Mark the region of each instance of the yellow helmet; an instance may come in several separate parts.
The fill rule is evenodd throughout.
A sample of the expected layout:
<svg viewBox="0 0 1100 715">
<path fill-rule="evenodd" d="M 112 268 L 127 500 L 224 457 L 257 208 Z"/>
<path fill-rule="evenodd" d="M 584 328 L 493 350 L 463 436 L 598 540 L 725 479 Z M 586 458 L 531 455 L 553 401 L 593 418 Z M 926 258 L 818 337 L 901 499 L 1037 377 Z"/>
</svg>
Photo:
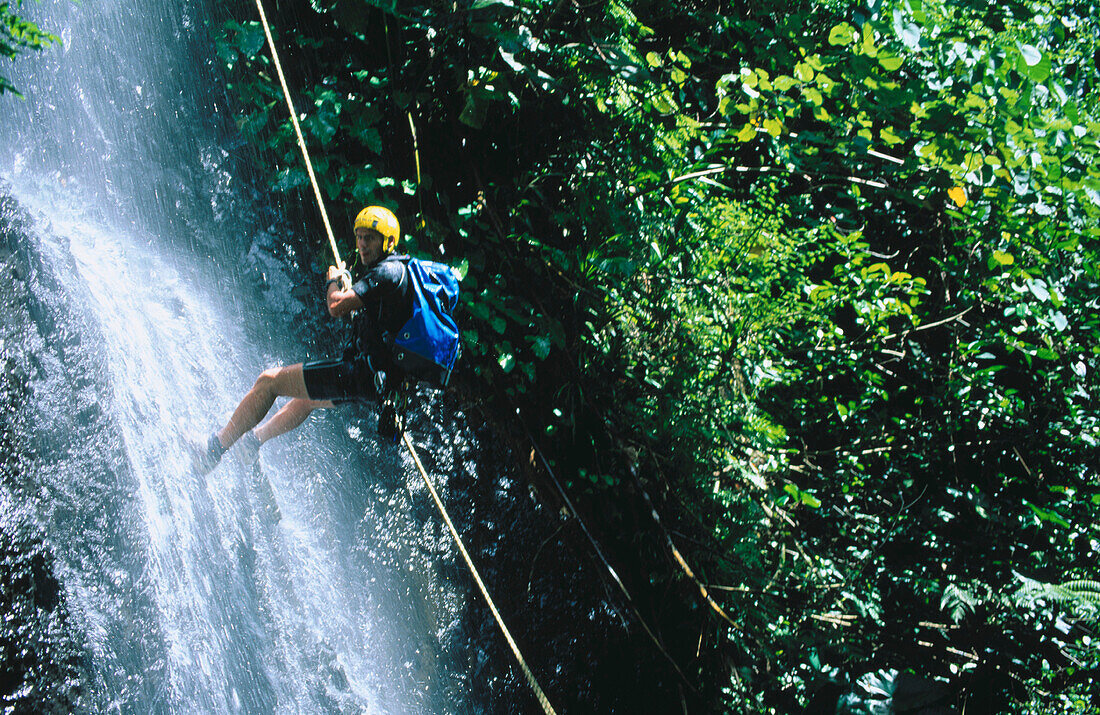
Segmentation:
<svg viewBox="0 0 1100 715">
<path fill-rule="evenodd" d="M 400 226 L 398 220 L 392 211 L 384 207 L 378 206 L 370 206 L 363 209 L 357 216 L 354 223 L 354 229 L 366 228 L 378 231 L 383 237 L 383 250 L 388 253 L 394 252 L 400 236 Z"/>
</svg>

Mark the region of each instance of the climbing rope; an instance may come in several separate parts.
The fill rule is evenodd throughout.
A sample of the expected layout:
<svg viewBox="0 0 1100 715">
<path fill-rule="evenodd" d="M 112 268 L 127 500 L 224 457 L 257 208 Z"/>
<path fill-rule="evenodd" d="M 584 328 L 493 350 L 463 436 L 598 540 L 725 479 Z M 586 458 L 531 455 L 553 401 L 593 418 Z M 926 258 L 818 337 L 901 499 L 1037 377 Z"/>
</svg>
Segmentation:
<svg viewBox="0 0 1100 715">
<path fill-rule="evenodd" d="M 407 433 L 403 433 L 403 440 L 450 532 L 459 548 L 460 552 L 478 587 L 515 657 L 528 683 L 543 709 L 549 715 L 557 715 L 526 662 L 503 620 L 446 510 L 416 452 Z"/>
<path fill-rule="evenodd" d="M 336 267 L 342 271 L 346 271 L 345 264 L 341 258 L 315 173 L 301 129 L 287 83 L 273 39 L 270 27 L 263 7 L 262 0 L 255 0 L 276 71 L 279 79 L 297 140 L 318 205 L 329 242 L 336 261 Z M 342 277 L 342 287 L 346 290 L 351 287 L 345 273 Z"/>
<path fill-rule="evenodd" d="M 514 655 L 529 685 L 546 715 L 557 715 L 555 711 L 524 658 L 491 597 L 443 503 L 431 482 L 407 433 L 403 432 L 402 437 L 405 445 L 420 473 L 473 578 Z M 261 0 L 255 0 L 267 41 L 295 131 L 299 147 L 303 157 L 337 265 L 340 270 L 345 270 L 345 265 L 341 259 L 306 145 L 297 117 Z M 416 135 L 411 112 L 408 117 L 416 149 Z M 419 152 L 417 148 L 416 157 L 418 183 L 420 178 Z"/>
</svg>

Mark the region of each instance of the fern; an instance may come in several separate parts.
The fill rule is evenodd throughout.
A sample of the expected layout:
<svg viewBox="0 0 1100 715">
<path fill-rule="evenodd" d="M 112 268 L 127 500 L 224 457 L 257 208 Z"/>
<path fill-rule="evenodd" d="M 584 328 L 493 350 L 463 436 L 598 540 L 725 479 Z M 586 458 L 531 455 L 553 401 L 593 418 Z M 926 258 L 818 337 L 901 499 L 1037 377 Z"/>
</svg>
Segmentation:
<svg viewBox="0 0 1100 715">
<path fill-rule="evenodd" d="M 1082 580 L 1076 580 L 1061 584 L 1061 588 L 1065 589 L 1075 594 L 1077 598 L 1088 601 L 1090 603 L 1100 605 L 1100 581 Z"/>
<path fill-rule="evenodd" d="M 1043 601 L 1053 604 L 1079 606 L 1083 616 L 1094 620 L 1100 612 L 1097 607 L 1100 607 L 1100 581 L 1086 580 L 1073 580 L 1059 584 L 1047 583 L 1028 578 L 1018 573 L 1017 577 L 1022 583 L 1013 596 L 1014 603 L 1017 607 L 1033 609 Z"/>
<path fill-rule="evenodd" d="M 945 588 L 942 596 L 940 606 L 941 610 L 948 611 L 954 623 L 958 623 L 969 613 L 973 613 L 979 601 L 975 595 L 954 584 L 948 584 Z"/>
</svg>

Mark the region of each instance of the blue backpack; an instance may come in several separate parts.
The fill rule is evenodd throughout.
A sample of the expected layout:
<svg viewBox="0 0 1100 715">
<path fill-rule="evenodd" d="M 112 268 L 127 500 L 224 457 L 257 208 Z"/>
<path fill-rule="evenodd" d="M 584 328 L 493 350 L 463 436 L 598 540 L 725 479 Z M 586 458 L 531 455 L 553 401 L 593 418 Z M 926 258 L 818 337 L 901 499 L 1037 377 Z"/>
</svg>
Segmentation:
<svg viewBox="0 0 1100 715">
<path fill-rule="evenodd" d="M 459 288 L 457 279 L 451 268 L 445 264 L 408 257 L 405 261 L 413 295 L 412 316 L 397 333 L 387 338 L 395 363 L 412 376 L 441 388 L 447 385 L 459 352 L 460 340 L 457 325 L 452 315 L 457 303 Z"/>
</svg>

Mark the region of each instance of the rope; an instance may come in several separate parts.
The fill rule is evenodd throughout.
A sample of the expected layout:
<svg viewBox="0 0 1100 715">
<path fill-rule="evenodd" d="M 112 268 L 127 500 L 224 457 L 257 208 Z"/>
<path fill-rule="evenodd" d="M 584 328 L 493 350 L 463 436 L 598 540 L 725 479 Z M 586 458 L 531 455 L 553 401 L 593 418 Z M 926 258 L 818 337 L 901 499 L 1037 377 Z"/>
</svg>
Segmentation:
<svg viewBox="0 0 1100 715">
<path fill-rule="evenodd" d="M 557 714 L 526 662 L 494 603 L 484 583 L 417 454 L 407 433 L 402 432 L 403 440 L 419 471 L 437 507 L 480 591 L 514 655 L 528 683 L 546 715 Z M 341 259 L 304 138 L 301 131 L 289 90 L 278 56 L 268 21 L 261 0 L 256 0 L 256 4 L 294 128 L 300 150 L 303 156 L 332 250 L 339 269 L 345 270 L 345 265 Z M 419 154 L 416 144 L 415 126 L 410 111 L 408 118 L 413 137 L 416 156 L 418 185 L 420 180 Z"/>
<path fill-rule="evenodd" d="M 599 544 L 588 528 L 577 509 L 561 484 L 551 466 L 531 434 L 524 424 L 524 429 L 535 452 L 538 456 L 562 499 L 592 546 L 598 557 L 625 598 L 628 606 L 647 635 L 655 645 L 659 652 L 666 658 L 683 682 L 694 694 L 699 695 L 699 691 L 687 676 L 642 615 L 630 593 L 612 565 L 608 560 Z"/>
<path fill-rule="evenodd" d="M 403 433 L 403 440 L 449 530 L 459 548 L 461 554 L 490 610 L 517 660 L 530 687 L 547 715 L 557 715 L 544 692 L 539 685 L 533 673 L 527 665 L 519 649 L 505 624 L 461 539 L 416 452 L 407 433 Z"/>
<path fill-rule="evenodd" d="M 264 30 L 267 42 L 282 89 L 297 140 L 318 205 L 329 242 L 336 261 L 337 269 L 345 270 L 345 264 L 341 258 L 306 144 L 301 129 L 287 83 L 273 39 L 270 27 L 263 7 L 262 0 L 256 0 L 256 4 Z M 345 290 L 350 287 L 350 283 L 347 279 L 342 277 L 342 286 Z"/>
<path fill-rule="evenodd" d="M 417 228 L 424 228 L 425 222 L 423 207 L 423 200 L 421 187 L 422 183 L 421 172 L 421 166 L 417 134 L 412 112 L 408 111 L 407 116 L 413 143 L 413 148 L 415 163 L 417 185 L 416 190 L 420 220 Z"/>
</svg>

